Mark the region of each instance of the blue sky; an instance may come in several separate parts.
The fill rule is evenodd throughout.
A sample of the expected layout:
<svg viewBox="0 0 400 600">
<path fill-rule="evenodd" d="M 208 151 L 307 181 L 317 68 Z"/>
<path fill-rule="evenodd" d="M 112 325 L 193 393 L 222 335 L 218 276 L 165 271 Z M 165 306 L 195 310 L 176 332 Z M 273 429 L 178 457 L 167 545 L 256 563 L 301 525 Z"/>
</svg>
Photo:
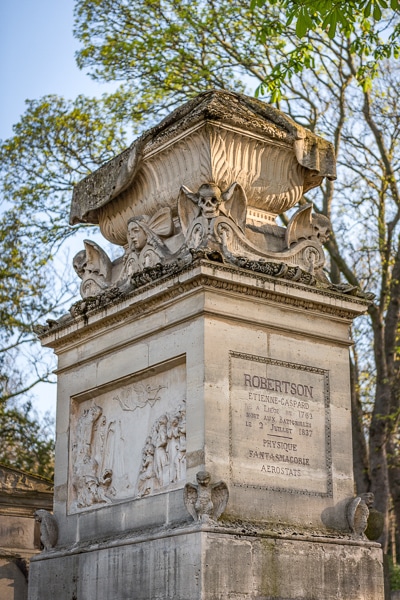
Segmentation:
<svg viewBox="0 0 400 600">
<path fill-rule="evenodd" d="M 25 109 L 25 100 L 39 98 L 48 94 L 57 94 L 69 98 L 73 98 L 80 93 L 91 95 L 99 95 L 107 90 L 107 86 L 95 83 L 76 66 L 74 55 L 79 46 L 72 36 L 74 0 L 0 0 L 0 78 L 2 85 L 0 97 L 0 138 L 5 139 L 12 135 L 12 125 L 18 122 Z M 54 385 L 46 385 L 36 386 L 34 392 L 37 399 L 34 403 L 35 408 L 41 413 L 49 410 L 51 414 L 55 415 L 55 402 L 56 390 Z"/>
<path fill-rule="evenodd" d="M 25 108 L 25 100 L 38 98 L 47 94 L 58 94 L 72 99 L 81 92 L 90 95 L 98 95 L 107 90 L 106 86 L 94 82 L 76 67 L 74 55 L 79 46 L 72 36 L 74 0 L 1 0 L 0 5 L 0 79 L 2 86 L 0 97 L 0 138 L 4 139 L 12 135 L 12 125 L 18 121 Z"/>
</svg>

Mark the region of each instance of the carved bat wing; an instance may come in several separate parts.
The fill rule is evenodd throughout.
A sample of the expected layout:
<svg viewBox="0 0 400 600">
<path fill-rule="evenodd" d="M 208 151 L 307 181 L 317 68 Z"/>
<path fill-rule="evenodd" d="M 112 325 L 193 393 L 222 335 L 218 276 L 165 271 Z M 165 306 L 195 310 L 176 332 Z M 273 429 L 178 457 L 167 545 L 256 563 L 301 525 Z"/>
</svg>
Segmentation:
<svg viewBox="0 0 400 600">
<path fill-rule="evenodd" d="M 84 240 L 84 244 L 86 253 L 86 270 L 95 273 L 104 277 L 105 281 L 111 281 L 111 273 L 112 265 L 111 261 L 106 253 L 99 245 L 94 242 L 90 240 Z"/>
<path fill-rule="evenodd" d="M 169 237 L 173 232 L 174 226 L 173 222 L 170 208 L 166 207 L 168 208 L 163 208 L 156 212 L 153 216 L 148 222 L 147 225 L 150 230 L 157 235 L 163 237 Z"/>
<path fill-rule="evenodd" d="M 227 486 L 225 482 L 221 481 L 211 486 L 211 496 L 213 504 L 213 518 L 216 520 L 222 515 L 226 508 L 229 498 L 229 491 Z"/>
<path fill-rule="evenodd" d="M 180 194 L 178 200 L 178 213 L 181 224 L 183 234 L 186 236 L 187 231 L 191 224 L 199 215 L 201 211 L 198 206 L 198 196 L 194 193 L 184 186 L 181 186 Z"/>
<path fill-rule="evenodd" d="M 73 267 L 76 272 L 81 279 L 82 279 L 84 275 L 84 271 L 86 264 L 87 259 L 86 252 L 85 250 L 81 250 L 74 256 L 73 261 Z"/>
<path fill-rule="evenodd" d="M 187 510 L 196 522 L 198 520 L 198 516 L 195 509 L 195 505 L 197 498 L 198 492 L 197 487 L 192 484 L 186 483 L 184 490 L 184 500 L 185 506 Z"/>
<path fill-rule="evenodd" d="M 242 187 L 239 183 L 235 182 L 221 195 L 224 202 L 224 207 L 222 211 L 235 222 L 236 225 L 244 232 L 246 223 L 247 205 L 247 200 L 246 195 Z"/>
<path fill-rule="evenodd" d="M 306 239 L 313 234 L 312 217 L 312 210 L 313 206 L 311 203 L 303 206 L 292 216 L 287 226 L 285 240 L 288 249 L 292 244 L 297 242 L 301 239 Z"/>
</svg>

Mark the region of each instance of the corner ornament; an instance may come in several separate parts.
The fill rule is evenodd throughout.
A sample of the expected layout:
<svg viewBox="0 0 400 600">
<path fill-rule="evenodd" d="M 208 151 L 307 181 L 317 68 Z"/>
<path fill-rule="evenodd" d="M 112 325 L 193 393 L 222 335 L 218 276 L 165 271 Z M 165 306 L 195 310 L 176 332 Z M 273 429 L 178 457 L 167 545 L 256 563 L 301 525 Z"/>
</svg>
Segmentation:
<svg viewBox="0 0 400 600">
<path fill-rule="evenodd" d="M 312 204 L 301 207 L 292 218 L 286 230 L 272 222 L 262 226 L 249 225 L 245 223 L 248 208 L 246 194 L 239 183 L 234 182 L 224 192 L 216 183 L 204 183 L 195 194 L 183 185 L 178 202 L 178 212 L 187 247 L 192 251 L 206 248 L 210 251 L 219 251 L 226 261 L 236 265 L 240 260 L 244 266 L 249 261 L 265 262 L 298 267 L 301 272 L 310 275 L 313 281 L 328 281 L 322 270 L 326 260 L 322 245 L 327 241 L 330 231 L 330 224 L 328 219 L 319 215 L 312 215 Z"/>
<path fill-rule="evenodd" d="M 111 285 L 112 263 L 105 251 L 96 243 L 90 240 L 84 240 L 85 250 L 81 250 L 74 256 L 73 265 L 75 271 L 82 281 L 80 288 L 81 296 L 84 298 L 97 295 L 105 291 Z"/>
<path fill-rule="evenodd" d="M 40 540 L 44 551 L 47 551 L 54 547 L 57 543 L 58 537 L 58 526 L 57 521 L 53 514 L 43 509 L 39 509 L 34 513 L 34 517 L 36 522 L 40 523 Z"/>
<path fill-rule="evenodd" d="M 207 522 L 211 520 L 218 520 L 225 510 L 229 499 L 229 491 L 225 482 L 221 481 L 211 485 L 211 476 L 209 472 L 205 471 L 201 471 L 196 474 L 197 485 L 186 483 L 184 490 L 184 502 L 187 510 L 195 521 Z"/>
<path fill-rule="evenodd" d="M 374 500 L 374 493 L 364 493 L 349 501 L 347 505 L 346 514 L 350 530 L 354 539 L 376 541 L 382 533 L 384 525 L 384 518 L 382 513 L 373 508 Z"/>
</svg>

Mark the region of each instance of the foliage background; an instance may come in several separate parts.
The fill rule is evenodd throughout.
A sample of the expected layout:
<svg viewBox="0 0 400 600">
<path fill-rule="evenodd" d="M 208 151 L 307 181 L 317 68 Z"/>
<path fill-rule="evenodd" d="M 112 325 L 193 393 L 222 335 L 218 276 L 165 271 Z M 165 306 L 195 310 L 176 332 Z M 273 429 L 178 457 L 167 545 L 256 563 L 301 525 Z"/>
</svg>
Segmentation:
<svg viewBox="0 0 400 600">
<path fill-rule="evenodd" d="M 400 466 L 398 460 L 398 425 L 400 402 L 398 367 L 400 274 L 399 222 L 400 218 L 399 170 L 400 117 L 396 92 L 400 79 L 397 50 L 389 36 L 398 28 L 398 17 L 388 0 L 335 3 L 335 13 L 325 11 L 333 2 L 256 1 L 252 3 L 236 0 L 78 0 L 75 33 L 81 44 L 77 63 L 97 81 L 110 85 L 109 94 L 94 98 L 73 92 L 71 101 L 49 93 L 29 102 L 12 135 L 1 145 L 2 189 L 0 300 L 2 359 L 0 366 L 4 419 L 14 420 L 14 432 L 19 431 L 18 419 L 34 420 L 29 404 L 20 404 L 37 380 L 51 381 L 51 369 L 32 339 L 33 322 L 62 313 L 76 293 L 76 283 L 56 260 L 72 233 L 65 220 L 73 184 L 120 150 L 139 132 L 193 95 L 213 86 L 252 93 L 256 89 L 306 126 L 330 139 L 336 147 L 340 177 L 336 184 L 326 183 L 321 191 L 309 196 L 319 210 L 333 218 L 335 235 L 329 244 L 331 279 L 375 291 L 377 298 L 367 318 L 359 320 L 353 335 L 357 342 L 352 358 L 355 474 L 358 492 L 373 490 L 379 507 L 387 517 L 392 509 L 400 522 Z M 36 441 L 46 440 L 46 433 L 36 430 Z M 389 540 L 387 521 L 383 546 L 387 549 Z M 305 34 L 309 26 L 312 30 L 300 41 L 296 34 Z M 315 28 L 321 25 L 328 29 L 326 34 Z M 17 450 L 9 449 L 11 460 Z M 30 60 L 29 48 L 24 57 Z"/>
</svg>

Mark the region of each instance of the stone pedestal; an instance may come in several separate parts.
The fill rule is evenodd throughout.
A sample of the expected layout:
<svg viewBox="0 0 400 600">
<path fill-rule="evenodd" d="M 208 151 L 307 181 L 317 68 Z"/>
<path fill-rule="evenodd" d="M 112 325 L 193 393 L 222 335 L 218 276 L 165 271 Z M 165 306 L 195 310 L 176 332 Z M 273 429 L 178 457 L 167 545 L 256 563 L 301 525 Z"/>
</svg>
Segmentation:
<svg viewBox="0 0 400 600">
<path fill-rule="evenodd" d="M 51 563 L 52 573 L 51 581 L 38 579 L 37 564 L 31 576 L 31 585 L 35 586 L 37 598 L 62 597 L 92 600 L 116 598 L 144 600 L 200 599 L 205 600 L 228 599 L 253 600 L 298 599 L 310 600 L 339 598 L 367 600 L 384 597 L 381 569 L 381 553 L 379 549 L 349 542 L 311 537 L 299 540 L 292 538 L 274 538 L 260 533 L 248 535 L 222 530 L 208 532 L 204 526 L 188 526 L 168 533 L 160 532 L 155 540 L 155 535 L 128 537 L 112 545 L 96 545 L 96 550 L 55 555 Z"/>
<path fill-rule="evenodd" d="M 292 215 L 286 228 L 276 224 L 276 216 L 294 207 L 305 192 L 336 176 L 333 146 L 270 106 L 238 94 L 209 91 L 180 108 L 133 143 L 130 148 L 75 186 L 70 221 L 98 224 L 104 237 L 121 248 L 121 255 L 113 261 L 99 245 L 89 239 L 74 258 L 74 267 L 81 280 L 81 300 L 71 307 L 70 314 L 39 329 L 43 344 L 53 348 L 58 356 L 58 392 L 54 517 L 58 525 L 59 538 L 48 537 L 46 551 L 31 563 L 30 600 L 120 600 L 124 599 L 167 600 L 383 600 L 382 550 L 365 537 L 371 497 L 354 498 L 349 379 L 349 324 L 368 307 L 367 295 L 349 285 L 332 285 L 324 271 L 324 245 L 332 227 L 327 215 L 313 214 L 312 204 L 303 205 Z M 53 532 L 58 530 L 50 514 L 46 516 Z"/>
<path fill-rule="evenodd" d="M 382 554 L 378 544 L 368 541 L 361 531 L 350 533 L 347 507 L 354 496 L 353 487 L 349 374 L 349 324 L 367 308 L 366 300 L 204 259 L 197 259 L 179 272 L 154 281 L 103 305 L 96 306 L 42 334 L 42 342 L 58 354 L 57 438 L 54 513 L 60 530 L 57 545 L 31 560 L 29 600 L 116 600 L 132 598 L 143 600 L 252 600 L 383 600 Z M 196 475 L 207 470 L 212 482 L 201 490 Z M 227 499 L 221 481 L 230 493 L 222 516 L 215 515 Z"/>
</svg>

